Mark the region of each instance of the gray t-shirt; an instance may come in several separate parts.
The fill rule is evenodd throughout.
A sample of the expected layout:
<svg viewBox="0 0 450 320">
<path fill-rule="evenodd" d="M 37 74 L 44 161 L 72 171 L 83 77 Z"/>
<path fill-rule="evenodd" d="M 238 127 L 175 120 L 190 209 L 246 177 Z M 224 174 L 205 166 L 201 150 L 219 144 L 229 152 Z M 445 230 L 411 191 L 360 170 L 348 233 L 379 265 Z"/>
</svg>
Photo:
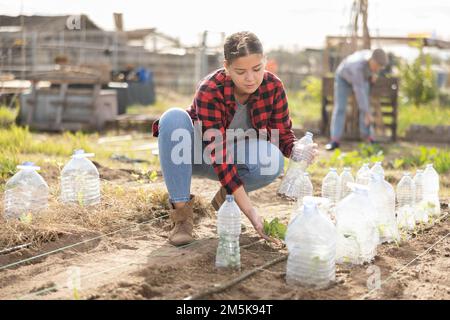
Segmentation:
<svg viewBox="0 0 450 320">
<path fill-rule="evenodd" d="M 250 128 L 252 128 L 251 122 L 248 111 L 247 106 L 239 103 L 238 101 L 237 104 L 237 109 L 229 126 L 228 129 L 243 129 L 244 131 Z"/>
<path fill-rule="evenodd" d="M 247 130 L 252 128 L 249 112 L 247 105 L 244 105 L 237 102 L 237 109 L 229 126 L 226 130 L 227 130 L 227 142 L 230 143 L 245 141 L 245 136 L 256 139 L 256 132 L 252 130 L 246 133 Z M 241 129 L 243 130 L 236 130 Z"/>
</svg>

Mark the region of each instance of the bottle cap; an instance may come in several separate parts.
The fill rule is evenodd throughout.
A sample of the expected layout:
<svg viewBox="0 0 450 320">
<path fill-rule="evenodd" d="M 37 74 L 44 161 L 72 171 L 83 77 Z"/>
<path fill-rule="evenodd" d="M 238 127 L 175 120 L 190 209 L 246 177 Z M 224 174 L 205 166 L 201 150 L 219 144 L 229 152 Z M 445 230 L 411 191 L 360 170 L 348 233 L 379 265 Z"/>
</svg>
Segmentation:
<svg viewBox="0 0 450 320">
<path fill-rule="evenodd" d="M 232 195 L 227 194 L 226 197 L 226 201 L 229 202 L 233 202 L 234 200 L 234 196 Z"/>
<path fill-rule="evenodd" d="M 33 170 L 37 171 L 40 170 L 40 167 L 35 165 L 33 162 L 24 162 L 16 167 L 20 170 Z"/>
<path fill-rule="evenodd" d="M 79 150 L 75 150 L 73 156 L 72 154 L 72 158 L 77 158 L 77 159 L 81 158 L 94 157 L 94 153 L 84 153 L 86 152 L 82 149 L 77 149 Z"/>
<path fill-rule="evenodd" d="M 304 210 L 305 214 L 307 211 L 308 213 L 312 212 L 313 209 L 316 208 L 316 200 L 311 196 L 306 196 L 304 197 L 303 198 L 303 202 Z"/>
</svg>

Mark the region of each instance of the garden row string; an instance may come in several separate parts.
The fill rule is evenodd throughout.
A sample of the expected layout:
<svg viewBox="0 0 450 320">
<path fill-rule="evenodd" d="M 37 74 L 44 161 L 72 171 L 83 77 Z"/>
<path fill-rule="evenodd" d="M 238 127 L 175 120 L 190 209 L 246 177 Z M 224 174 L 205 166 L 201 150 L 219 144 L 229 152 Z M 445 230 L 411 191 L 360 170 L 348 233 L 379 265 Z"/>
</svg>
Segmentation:
<svg viewBox="0 0 450 320">
<path fill-rule="evenodd" d="M 32 261 L 36 259 L 44 257 L 56 253 L 61 252 L 74 247 L 96 240 L 118 233 L 123 231 L 132 229 L 138 226 L 147 224 L 153 221 L 164 218 L 169 216 L 169 214 L 166 214 L 159 217 L 153 218 L 149 220 L 137 223 L 135 223 L 131 226 L 127 226 L 123 228 L 114 231 L 98 236 L 82 241 L 69 245 L 41 254 L 12 263 L 6 265 L 0 266 L 0 271 L 11 267 L 19 265 L 26 262 Z"/>
<path fill-rule="evenodd" d="M 446 239 L 450 234 L 450 232 L 438 240 L 420 254 L 399 269 L 397 270 L 393 273 L 386 279 L 380 282 L 380 288 L 375 288 L 371 290 L 367 293 L 360 297 L 358 300 L 362 300 L 365 299 L 374 292 L 380 289 L 382 285 L 389 281 L 403 270 L 408 267 L 417 260 L 425 255 L 429 252 L 439 243 Z M 448 211 L 447 213 L 438 219 L 437 223 L 441 221 L 445 218 L 450 214 Z"/>
<path fill-rule="evenodd" d="M 245 273 L 238 277 L 226 282 L 221 285 L 216 285 L 213 287 L 207 289 L 203 292 L 184 298 L 189 300 L 198 299 L 224 290 L 242 281 L 261 270 L 262 270 L 286 259 L 288 255 L 284 255 L 268 262 Z M 397 274 L 410 265 L 415 261 L 426 254 L 439 243 L 443 241 L 450 233 L 441 238 L 418 256 L 412 260 L 395 272 L 380 284 L 384 284 L 393 278 Z M 85 280 L 108 272 L 135 263 L 134 261 L 132 262 L 127 262 L 106 270 L 89 274 L 81 278 L 80 280 Z M 23 296 L 19 299 L 23 299 L 26 297 L 39 295 L 53 290 L 69 288 L 66 285 L 61 287 L 61 286 L 57 285 L 29 294 Z M 179 247 L 180 249 L 192 246 L 200 241 L 197 240 L 189 244 Z M 364 299 L 370 295 L 370 294 L 378 289 L 374 288 L 359 299 Z M 240 247 L 242 248 L 249 247 L 263 240 L 260 239 L 252 243 Z M 436 223 L 441 221 L 449 215 L 447 212 L 444 216 L 440 217 Z M 158 256 L 161 254 L 152 255 L 152 257 Z M 139 249 L 138 252 L 144 249 Z M 214 237 L 209 239 L 215 239 Z"/>
<path fill-rule="evenodd" d="M 152 219 L 137 223 L 134 223 L 130 226 L 128 225 L 120 229 L 98 236 L 63 247 L 41 254 L 12 263 L 6 265 L 0 266 L 0 271 L 14 266 L 40 258 L 46 256 L 72 248 L 92 241 L 96 240 L 127 230 L 132 229 L 138 226 L 147 224 L 155 220 L 165 218 L 169 216 L 169 214 L 166 214 Z M 31 245 L 33 243 L 25 243 L 27 244 L 22 244 L 14 247 L 3 249 L 0 254 L 2 254 L 21 249 Z M 110 182 L 105 180 L 103 181 Z"/>
<path fill-rule="evenodd" d="M 67 285 L 59 286 L 54 284 L 54 286 L 37 291 L 20 297 L 19 300 L 26 299 L 24 298 L 45 294 L 43 293 L 49 292 L 54 290 L 69 289 Z M 114 270 L 130 265 L 136 262 L 131 260 L 131 262 L 127 262 L 111 268 L 97 272 L 91 273 L 83 277 L 80 277 L 80 281 L 100 275 L 108 272 Z M 200 240 L 196 240 L 188 244 L 177 247 L 177 249 L 184 249 L 193 246 L 193 245 L 205 240 L 204 238 Z M 242 248 L 246 248 L 254 245 L 264 240 L 263 239 L 259 239 L 247 245 L 239 246 Z M 134 252 L 138 253 L 148 248 L 142 248 Z M 162 256 L 162 254 L 157 254 L 149 256 L 154 257 Z M 219 239 L 216 237 L 210 237 L 209 239 Z"/>
</svg>

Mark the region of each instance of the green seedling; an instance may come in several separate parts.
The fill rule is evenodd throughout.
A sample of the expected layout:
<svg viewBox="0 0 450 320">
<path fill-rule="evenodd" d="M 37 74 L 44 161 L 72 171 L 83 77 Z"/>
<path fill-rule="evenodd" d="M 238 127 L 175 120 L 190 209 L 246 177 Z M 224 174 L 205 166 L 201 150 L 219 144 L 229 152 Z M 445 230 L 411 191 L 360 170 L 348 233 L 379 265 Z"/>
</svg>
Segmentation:
<svg viewBox="0 0 450 320">
<path fill-rule="evenodd" d="M 285 239 L 285 236 L 287 228 L 286 224 L 280 223 L 278 218 L 274 218 L 273 220 L 269 222 L 266 220 L 264 220 L 264 231 L 266 235 L 283 240 Z"/>
</svg>

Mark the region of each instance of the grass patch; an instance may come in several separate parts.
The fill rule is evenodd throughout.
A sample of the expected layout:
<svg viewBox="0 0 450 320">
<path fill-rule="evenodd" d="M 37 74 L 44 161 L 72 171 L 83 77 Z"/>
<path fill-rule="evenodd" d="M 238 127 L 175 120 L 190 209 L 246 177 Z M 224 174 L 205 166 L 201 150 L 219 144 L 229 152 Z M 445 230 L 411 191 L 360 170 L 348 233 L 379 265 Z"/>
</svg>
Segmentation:
<svg viewBox="0 0 450 320">
<path fill-rule="evenodd" d="M 317 121 L 321 120 L 321 107 L 320 103 L 312 100 L 305 99 L 303 91 L 297 91 L 295 92 L 288 92 L 287 97 L 288 95 L 289 110 L 291 118 L 292 118 L 293 126 L 298 126 L 305 122 Z"/>
<path fill-rule="evenodd" d="M 450 107 L 442 107 L 432 104 L 421 106 L 420 107 L 407 104 L 409 105 L 400 105 L 399 109 L 398 118 L 398 133 L 400 136 L 404 136 L 409 127 L 414 124 L 421 125 L 435 126 L 438 125 L 450 125 Z"/>
<path fill-rule="evenodd" d="M 87 207 L 82 207 L 75 205 L 66 205 L 58 202 L 56 196 L 51 196 L 48 209 L 33 218 L 32 222 L 28 224 L 16 221 L 6 221 L 0 216 L 0 250 L 27 243 L 32 243 L 32 247 L 37 248 L 46 242 L 55 241 L 65 235 L 93 233 L 103 234 L 118 230 L 136 223 L 146 222 L 155 218 L 162 218 L 151 221 L 150 225 L 161 228 L 170 228 L 169 216 L 170 208 L 167 201 L 168 197 L 167 192 L 161 189 L 150 190 L 143 188 L 129 188 L 125 190 L 122 186 L 108 182 L 102 184 L 102 202 L 98 205 Z M 204 217 L 213 215 L 212 207 L 208 205 L 202 198 L 197 197 L 194 202 L 194 219 L 197 223 Z M 0 210 L 3 211 L 3 204 L 0 204 Z"/>
<path fill-rule="evenodd" d="M 18 113 L 18 108 L 14 108 L 12 109 L 5 106 L 0 106 L 0 128 L 3 127 L 8 127 L 14 124 Z"/>
<path fill-rule="evenodd" d="M 326 159 L 320 159 L 312 166 L 319 167 L 324 167 L 328 168 L 333 167 L 337 168 L 350 167 L 355 169 L 361 167 L 365 163 L 374 163 L 379 161 L 382 162 L 385 156 L 383 149 L 379 146 L 373 145 L 359 144 L 358 149 L 350 152 L 342 152 L 339 148 L 334 150 L 330 157 Z"/>
<path fill-rule="evenodd" d="M 0 129 L 0 148 L 2 151 L 6 151 L 23 154 L 35 153 L 39 153 L 47 155 L 68 156 L 72 154 L 75 149 L 83 149 L 89 152 L 93 151 L 94 149 L 88 141 L 88 136 L 80 132 L 74 133 L 67 132 L 53 137 L 48 135 L 42 136 L 36 135 L 32 135 L 28 128 L 14 125 L 7 129 Z"/>
<path fill-rule="evenodd" d="M 439 149 L 435 147 L 428 148 L 424 146 L 420 146 L 412 149 L 411 153 L 403 156 L 403 157 L 395 159 L 390 163 L 394 169 L 409 169 L 423 167 L 429 163 L 433 163 L 434 167 L 439 174 L 445 174 L 450 172 L 450 149 Z"/>
<path fill-rule="evenodd" d="M 61 134 L 50 135 L 46 134 L 32 134 L 27 127 L 21 127 L 14 124 L 7 128 L 0 128 L 0 183 L 16 172 L 16 166 L 22 161 L 27 160 L 35 155 L 40 155 L 40 158 L 45 159 L 45 156 L 54 157 L 63 157 L 68 160 L 75 149 L 83 149 L 87 152 L 92 152 L 96 153 L 96 157 L 109 157 L 111 152 L 97 146 L 91 140 L 98 140 L 98 134 L 88 135 L 81 132 L 72 133 L 68 132 Z"/>
</svg>

